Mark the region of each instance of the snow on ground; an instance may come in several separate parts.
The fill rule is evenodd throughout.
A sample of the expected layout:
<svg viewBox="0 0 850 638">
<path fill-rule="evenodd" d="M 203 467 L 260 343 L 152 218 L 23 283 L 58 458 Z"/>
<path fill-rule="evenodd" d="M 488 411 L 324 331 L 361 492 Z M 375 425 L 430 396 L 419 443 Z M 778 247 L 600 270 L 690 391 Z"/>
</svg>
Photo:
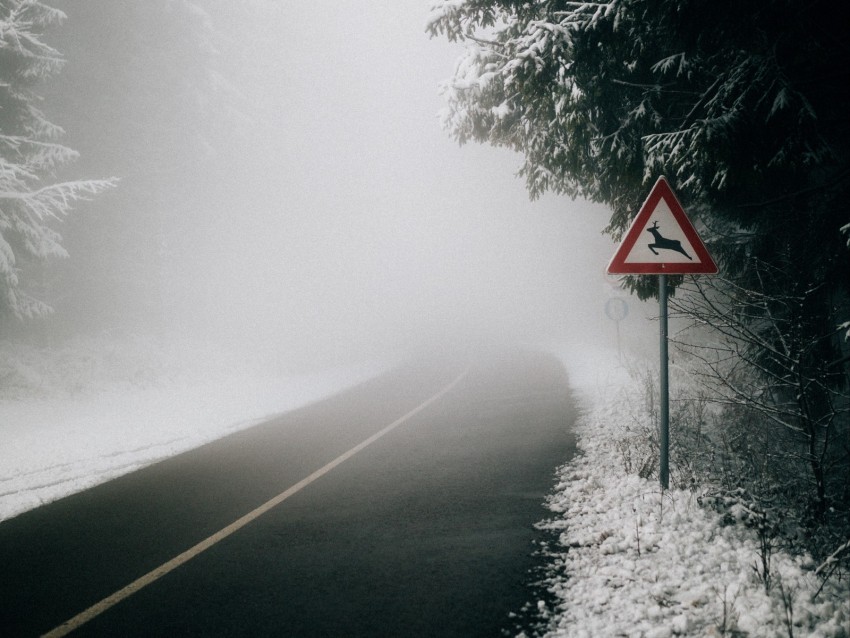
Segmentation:
<svg viewBox="0 0 850 638">
<path fill-rule="evenodd" d="M 565 637 L 800 636 L 843 638 L 850 636 L 850 585 L 830 579 L 822 591 L 811 559 L 774 552 L 770 561 L 775 583 L 768 594 L 756 573 L 760 558 L 755 532 L 740 525 L 723 525 L 718 514 L 699 506 L 695 492 L 671 490 L 662 493 L 657 483 L 626 473 L 619 442 L 642 408 L 642 389 L 612 354 L 564 346 L 551 348 L 562 359 L 584 412 L 577 426 L 580 454 L 559 471 L 560 481 L 549 503 L 554 517 L 540 525 L 559 537 L 551 552 L 548 585 L 555 604 L 538 603 L 549 637 Z M 184 363 L 198 353 L 190 348 L 182 357 L 165 356 L 147 343 L 112 345 L 97 342 L 50 350 L 48 365 L 43 352 L 0 343 L 0 520 L 199 445 L 276 414 L 310 403 L 379 374 L 388 364 L 364 363 L 306 374 L 230 359 L 205 365 Z"/>
<path fill-rule="evenodd" d="M 618 440 L 622 440 L 643 405 L 642 390 L 618 363 L 616 355 L 554 347 L 566 367 L 583 410 L 577 430 L 580 454 L 559 471 L 559 482 L 549 505 L 555 516 L 540 525 L 556 534 L 559 541 L 548 549 L 552 552 L 547 586 L 555 600 L 554 604 L 537 603 L 549 636 L 584 638 L 610 637 L 663 638 L 674 636 L 828 637 L 843 638 L 850 636 L 850 583 L 829 580 L 823 590 L 811 558 L 774 551 L 769 564 L 774 582 L 768 594 L 755 569 L 762 564 L 756 532 L 741 525 L 724 525 L 719 514 L 701 507 L 694 492 L 674 490 L 661 491 L 657 480 L 645 480 L 626 472 Z"/>
<path fill-rule="evenodd" d="M 48 352 L 0 343 L 0 521 L 20 513 L 203 444 L 281 413 L 306 405 L 371 378 L 389 366 L 369 361 L 315 372 L 295 374 L 279 367 L 205 357 L 210 353 L 190 349 L 176 357 L 145 342 L 127 345 L 96 341 L 71 344 Z"/>
</svg>

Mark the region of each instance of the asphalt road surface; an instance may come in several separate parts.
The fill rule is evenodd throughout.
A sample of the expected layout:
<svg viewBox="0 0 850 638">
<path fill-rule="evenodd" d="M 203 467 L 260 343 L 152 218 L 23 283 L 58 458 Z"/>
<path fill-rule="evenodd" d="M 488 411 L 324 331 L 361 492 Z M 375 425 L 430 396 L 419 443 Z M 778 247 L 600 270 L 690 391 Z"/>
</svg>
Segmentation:
<svg viewBox="0 0 850 638">
<path fill-rule="evenodd" d="M 456 637 L 495 636 L 518 631 L 515 614 L 533 599 L 536 523 L 547 515 L 542 502 L 553 485 L 555 469 L 574 453 L 571 426 L 575 417 L 564 372 L 555 360 L 541 353 L 515 350 L 470 361 L 442 360 L 408 365 L 332 398 L 0 523 L 0 637 L 39 636 L 58 628 L 72 636 L 133 636 Z"/>
</svg>

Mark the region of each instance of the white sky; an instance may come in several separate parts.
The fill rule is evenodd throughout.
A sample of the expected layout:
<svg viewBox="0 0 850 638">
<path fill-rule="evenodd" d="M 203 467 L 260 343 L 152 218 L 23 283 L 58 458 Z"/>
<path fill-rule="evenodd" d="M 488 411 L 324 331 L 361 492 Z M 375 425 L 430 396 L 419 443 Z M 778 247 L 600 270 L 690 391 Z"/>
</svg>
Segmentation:
<svg viewBox="0 0 850 638">
<path fill-rule="evenodd" d="M 425 334 L 450 332 L 467 341 L 470 334 L 534 338 L 554 333 L 609 332 L 603 312 L 608 288 L 602 273 L 615 247 L 601 232 L 609 213 L 604 209 L 554 196 L 530 203 L 522 180 L 515 177 L 521 158 L 503 150 L 478 145 L 458 146 L 439 125 L 439 83 L 449 78 L 462 49 L 441 39 L 430 40 L 424 30 L 430 3 L 413 0 L 379 3 L 342 3 L 321 0 L 307 3 L 276 3 L 277 10 L 264 15 L 265 33 L 257 33 L 251 54 L 257 65 L 244 71 L 257 91 L 248 99 L 260 103 L 271 132 L 252 160 L 241 210 L 227 215 L 200 242 L 192 262 L 185 264 L 186 304 L 213 304 L 210 313 L 226 326 L 251 329 L 252 334 L 312 344 L 320 335 L 331 347 L 344 343 L 366 348 L 414 342 Z M 205 289 L 196 282 L 207 281 L 205 302 L 196 297 Z"/>
</svg>

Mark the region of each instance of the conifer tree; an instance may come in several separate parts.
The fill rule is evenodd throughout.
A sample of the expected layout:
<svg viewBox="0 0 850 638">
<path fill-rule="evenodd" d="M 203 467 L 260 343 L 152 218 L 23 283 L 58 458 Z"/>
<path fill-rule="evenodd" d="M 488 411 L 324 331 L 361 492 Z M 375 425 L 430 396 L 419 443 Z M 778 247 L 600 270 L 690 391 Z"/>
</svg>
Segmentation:
<svg viewBox="0 0 850 638">
<path fill-rule="evenodd" d="M 27 293 L 21 274 L 25 262 L 67 256 L 55 224 L 69 213 L 75 203 L 98 193 L 112 185 L 112 180 L 56 181 L 57 169 L 76 158 L 76 152 L 58 142 L 64 130 L 47 120 L 40 107 L 36 87 L 59 71 L 63 64 L 62 54 L 43 41 L 41 30 L 63 19 L 64 13 L 34 0 L 3 0 L 0 4 L 0 310 L 24 318 L 48 312 L 49 306 Z"/>
<path fill-rule="evenodd" d="M 532 197 L 548 191 L 608 204 L 612 213 L 606 230 L 617 240 L 624 232 L 656 178 L 664 173 L 699 226 L 722 270 L 717 299 L 745 289 L 753 302 L 733 309 L 750 338 L 746 358 L 755 374 L 778 381 L 767 385 L 774 401 L 797 406 L 787 412 L 804 415 L 810 450 L 804 453 L 813 468 L 815 514 L 822 516 L 829 504 L 822 474 L 823 443 L 846 433 L 847 343 L 845 337 L 850 311 L 850 214 L 850 121 L 847 116 L 850 87 L 850 49 L 847 45 L 848 8 L 820 0 L 755 0 L 744 4 L 730 0 L 612 0 L 601 2 L 554 0 L 444 0 L 435 5 L 428 27 L 430 34 L 466 43 L 466 50 L 445 90 L 444 125 L 459 142 L 475 141 L 513 148 L 523 156 L 520 172 Z M 653 277 L 633 277 L 627 283 L 643 299 L 657 293 Z M 682 278 L 669 278 L 671 286 L 681 286 Z"/>
</svg>

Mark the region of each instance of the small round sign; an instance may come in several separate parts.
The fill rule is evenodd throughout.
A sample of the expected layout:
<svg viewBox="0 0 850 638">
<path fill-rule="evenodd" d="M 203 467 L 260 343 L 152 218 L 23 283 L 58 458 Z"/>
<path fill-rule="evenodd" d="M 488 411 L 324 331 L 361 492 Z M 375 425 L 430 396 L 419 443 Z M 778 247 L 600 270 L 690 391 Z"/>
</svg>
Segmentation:
<svg viewBox="0 0 850 638">
<path fill-rule="evenodd" d="M 605 305 L 605 313 L 610 320 L 617 322 L 621 321 L 627 317 L 629 312 L 629 307 L 627 302 L 623 299 L 619 297 L 613 297 L 608 300 Z"/>
</svg>

